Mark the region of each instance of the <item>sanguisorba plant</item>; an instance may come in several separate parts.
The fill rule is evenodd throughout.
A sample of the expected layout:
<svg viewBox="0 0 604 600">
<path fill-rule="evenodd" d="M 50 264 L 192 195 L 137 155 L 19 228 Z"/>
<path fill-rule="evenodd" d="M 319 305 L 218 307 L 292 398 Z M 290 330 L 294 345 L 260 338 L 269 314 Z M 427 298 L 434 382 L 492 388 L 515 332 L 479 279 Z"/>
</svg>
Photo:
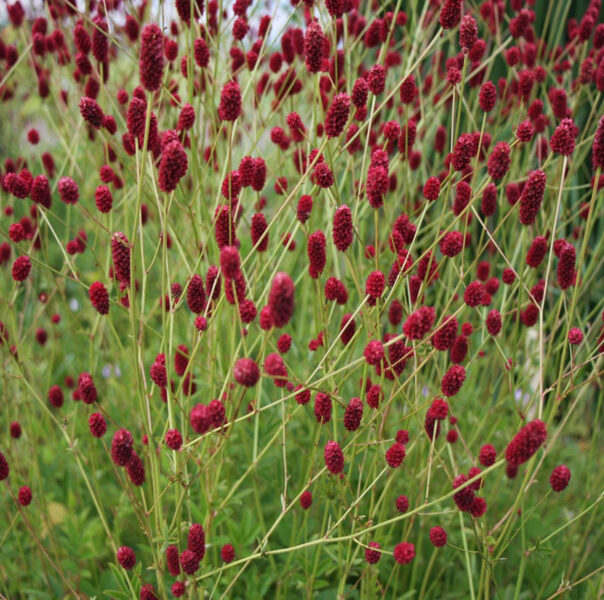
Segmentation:
<svg viewBox="0 0 604 600">
<path fill-rule="evenodd" d="M 586 2 L 513 0 L 360 1 L 48 0 L 36 8 L 8 1 L 0 37 L 0 266 L 0 481 L 0 591 L 6 598 L 496 598 L 601 598 L 603 581 L 602 352 L 604 348 L 604 175 L 604 33 L 599 0 Z"/>
</svg>

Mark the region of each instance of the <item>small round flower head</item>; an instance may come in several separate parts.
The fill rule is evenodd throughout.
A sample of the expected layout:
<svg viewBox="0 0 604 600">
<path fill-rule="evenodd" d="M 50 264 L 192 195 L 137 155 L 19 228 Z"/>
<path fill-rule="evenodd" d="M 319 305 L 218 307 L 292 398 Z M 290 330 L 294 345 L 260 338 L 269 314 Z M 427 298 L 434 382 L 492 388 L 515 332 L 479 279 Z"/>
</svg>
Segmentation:
<svg viewBox="0 0 604 600">
<path fill-rule="evenodd" d="M 541 263 L 547 252 L 548 245 L 547 244 L 547 239 L 543 236 L 536 236 L 531 245 L 527 253 L 526 260 L 527 265 L 532 268 L 537 268 Z"/>
<path fill-rule="evenodd" d="M 459 365 L 452 365 L 443 377 L 441 384 L 441 389 L 443 394 L 448 397 L 455 396 L 461 388 L 465 379 L 465 370 L 463 366 Z"/>
<path fill-rule="evenodd" d="M 301 494 L 300 499 L 300 504 L 303 509 L 306 510 L 312 505 L 312 493 L 308 490 L 306 490 Z"/>
<path fill-rule="evenodd" d="M 413 75 L 409 75 L 402 83 L 399 90 L 400 97 L 402 104 L 412 104 L 415 100 L 418 94 L 418 90 L 416 84 L 415 79 Z"/>
<path fill-rule="evenodd" d="M 534 223 L 536 217 L 542 202 L 544 194 L 546 182 L 546 174 L 540 170 L 534 170 L 529 173 L 527 180 L 523 188 L 520 200 L 519 218 L 522 224 L 527 225 Z"/>
<path fill-rule="evenodd" d="M 77 391 L 82 401 L 86 404 L 93 404 L 97 399 L 98 395 L 96 387 L 90 373 L 86 372 L 82 372 L 78 378 L 78 382 Z"/>
<path fill-rule="evenodd" d="M 131 433 L 125 429 L 119 429 L 114 435 L 112 440 L 111 451 L 112 459 L 115 464 L 119 466 L 126 466 L 131 458 L 133 450 L 133 441 Z"/>
<path fill-rule="evenodd" d="M 49 388 L 48 397 L 49 402 L 54 408 L 59 408 L 63 405 L 64 399 L 63 393 L 61 389 L 58 385 L 54 385 Z"/>
<path fill-rule="evenodd" d="M 358 78 L 355 82 L 352 89 L 351 98 L 352 103 L 355 107 L 360 108 L 366 105 L 369 89 L 367 81 L 363 78 Z"/>
<path fill-rule="evenodd" d="M 505 456 L 509 466 L 517 467 L 529 460 L 546 440 L 547 434 L 545 423 L 539 419 L 535 419 L 524 426 L 520 430 L 509 443 L 506 449 Z"/>
<path fill-rule="evenodd" d="M 461 19 L 459 36 L 460 46 L 463 52 L 466 53 L 472 49 L 478 38 L 478 31 L 475 19 L 471 15 L 467 14 Z"/>
<path fill-rule="evenodd" d="M 143 29 L 141 35 L 141 41 L 139 67 L 140 80 L 143 87 L 148 91 L 157 91 L 161 86 L 163 75 L 164 62 L 163 41 L 163 35 L 161 30 L 158 25 L 154 23 L 149 23 Z"/>
<path fill-rule="evenodd" d="M 221 557 L 224 563 L 229 563 L 233 561 L 235 557 L 235 553 L 234 548 L 231 544 L 225 544 L 221 549 Z"/>
<path fill-rule="evenodd" d="M 571 477 L 571 473 L 569 469 L 564 465 L 559 465 L 553 469 L 549 479 L 550 485 L 553 491 L 557 492 L 561 492 L 567 487 Z"/>
<path fill-rule="evenodd" d="M 199 315 L 204 310 L 206 303 L 206 296 L 203 279 L 200 275 L 194 274 L 189 281 L 186 298 L 187 304 L 192 313 Z"/>
<path fill-rule="evenodd" d="M 511 160 L 510 159 L 510 148 L 506 142 L 499 142 L 494 148 L 487 162 L 487 169 L 489 174 L 493 179 L 498 180 L 503 179 L 509 168 Z"/>
<path fill-rule="evenodd" d="M 123 568 L 127 570 L 131 570 L 135 566 L 136 562 L 136 557 L 133 549 L 127 546 L 123 546 L 118 548 L 117 555 L 117 561 Z"/>
<path fill-rule="evenodd" d="M 31 270 L 31 264 L 30 260 L 28 256 L 20 256 L 14 261 L 12 268 L 12 276 L 13 280 L 20 282 L 25 280 L 28 276 Z"/>
<path fill-rule="evenodd" d="M 187 541 L 189 550 L 193 551 L 198 561 L 201 561 L 205 555 L 205 532 L 202 525 L 198 523 L 193 523 L 189 529 Z"/>
<path fill-rule="evenodd" d="M 98 130 L 103 125 L 105 116 L 101 108 L 95 99 L 87 97 L 82 97 L 79 103 L 79 107 L 80 113 L 85 121 Z"/>
<path fill-rule="evenodd" d="M 309 273 L 312 278 L 315 279 L 322 273 L 326 263 L 326 255 L 325 250 L 326 242 L 325 237 L 322 231 L 318 230 L 309 236 L 307 247 L 307 253 L 309 261 Z"/>
<path fill-rule="evenodd" d="M 574 285 L 576 281 L 577 272 L 575 268 L 576 254 L 576 250 L 574 246 L 568 242 L 564 242 L 560 251 L 557 269 L 557 277 L 560 288 L 564 290 Z"/>
<path fill-rule="evenodd" d="M 406 453 L 405 447 L 402 443 L 395 442 L 386 452 L 386 456 L 385 454 L 387 464 L 392 468 L 396 468 L 401 465 L 405 457 Z"/>
<path fill-rule="evenodd" d="M 492 444 L 486 444 L 481 447 L 479 454 L 479 461 L 482 465 L 486 467 L 490 466 L 494 464 L 496 459 L 496 450 Z"/>
<path fill-rule="evenodd" d="M 107 289 L 102 283 L 97 281 L 92 284 L 89 289 L 89 298 L 92 305 L 100 315 L 106 315 L 109 311 L 109 297 Z"/>
<path fill-rule="evenodd" d="M 333 226 L 332 233 L 334 244 L 338 250 L 344 252 L 352 244 L 354 231 L 353 231 L 352 214 L 350 208 L 346 205 L 342 205 L 335 211 L 333 219 Z"/>
<path fill-rule="evenodd" d="M 492 336 L 496 336 L 501 331 L 502 323 L 501 315 L 498 310 L 492 309 L 488 314 L 486 318 L 486 326 L 488 331 Z"/>
<path fill-rule="evenodd" d="M 100 413 L 92 413 L 89 418 L 89 428 L 91 433 L 94 437 L 101 438 L 105 434 L 107 429 L 107 425 L 104 416 Z"/>
<path fill-rule="evenodd" d="M 166 433 L 165 440 L 167 446 L 173 450 L 179 451 L 182 446 L 182 436 L 177 429 L 169 429 Z"/>
<path fill-rule="evenodd" d="M 105 185 L 101 185 L 96 188 L 95 193 L 95 202 L 98 210 L 102 213 L 107 213 L 111 211 L 113 200 L 111 192 L 109 188 Z"/>
<path fill-rule="evenodd" d="M 292 279 L 286 272 L 278 272 L 273 279 L 270 290 L 268 303 L 269 311 L 272 323 L 275 327 L 284 327 L 290 320 L 293 314 L 294 308 L 294 284 Z"/>
<path fill-rule="evenodd" d="M 330 421 L 332 416 L 332 401 L 329 395 L 325 394 L 321 392 L 318 392 L 315 397 L 314 408 L 314 412 L 317 422 L 322 424 L 326 423 Z"/>
<path fill-rule="evenodd" d="M 260 375 L 259 369 L 257 363 L 253 360 L 249 358 L 239 358 L 235 364 L 233 371 L 235 379 L 240 385 L 247 387 L 253 387 L 258 382 Z"/>
<path fill-rule="evenodd" d="M 8 463 L 4 455 L 0 451 L 0 481 L 5 480 L 8 476 L 10 471 Z"/>
<path fill-rule="evenodd" d="M 180 567 L 178 549 L 176 545 L 169 545 L 166 549 L 166 563 L 171 575 L 175 577 L 180 574 Z"/>
<path fill-rule="evenodd" d="M 371 564 L 375 564 L 379 561 L 381 557 L 381 553 L 378 551 L 381 547 L 379 543 L 373 541 L 368 544 L 369 547 L 365 549 L 365 558 L 367 563 Z"/>
<path fill-rule="evenodd" d="M 323 64 L 323 60 L 326 56 L 326 52 L 328 44 L 327 38 L 324 35 L 320 25 L 317 20 L 313 20 L 308 25 L 304 37 L 304 45 L 303 52 L 307 70 L 311 73 L 315 73 L 320 71 Z"/>
<path fill-rule="evenodd" d="M 468 306 L 473 307 L 479 306 L 482 302 L 484 295 L 486 291 L 483 283 L 479 281 L 476 281 L 469 283 L 464 292 L 464 301 Z"/>
<path fill-rule="evenodd" d="M 130 244 L 125 234 L 121 232 L 117 232 L 113 234 L 111 241 L 112 256 L 114 273 L 118 281 L 123 282 L 129 285 L 130 281 Z"/>
<path fill-rule="evenodd" d="M 340 93 L 335 96 L 327 112 L 324 126 L 327 137 L 330 138 L 338 137 L 342 132 L 348 120 L 351 102 L 350 97 L 344 93 Z"/>
<path fill-rule="evenodd" d="M 197 571 L 199 567 L 199 560 L 194 552 L 188 549 L 180 554 L 180 562 L 183 572 L 189 575 L 193 575 Z"/>
<path fill-rule="evenodd" d="M 436 526 L 431 528 L 429 535 L 431 543 L 436 547 L 441 547 L 446 545 L 447 539 L 447 533 L 441 526 Z"/>
<path fill-rule="evenodd" d="M 582 342 L 583 338 L 583 333 L 578 327 L 574 327 L 569 330 L 568 336 L 568 340 L 571 345 L 578 345 Z"/>
<path fill-rule="evenodd" d="M 24 486 L 19 489 L 18 494 L 18 499 L 19 503 L 23 506 L 27 506 L 31 503 L 32 499 L 32 494 L 31 490 L 29 486 Z"/>
<path fill-rule="evenodd" d="M 77 183 L 69 177 L 62 177 L 59 181 L 57 185 L 57 189 L 59 193 L 60 198 L 64 203 L 69 204 L 77 204 L 79 197 L 79 191 Z"/>
<path fill-rule="evenodd" d="M 602 115 L 597 126 L 592 147 L 592 167 L 595 171 L 599 167 L 604 168 L 604 115 Z M 604 64 L 601 60 L 600 65 Z"/>
<path fill-rule="evenodd" d="M 535 133 L 535 128 L 531 121 L 527 119 L 519 124 L 516 132 L 516 136 L 519 141 L 524 143 L 528 143 L 532 140 Z"/>
<path fill-rule="evenodd" d="M 186 586 L 184 582 L 176 581 L 178 582 L 173 583 L 171 587 L 171 592 L 173 596 L 177 598 L 181 597 L 185 594 L 186 590 Z"/>
<path fill-rule="evenodd" d="M 338 474 L 342 472 L 344 467 L 344 459 L 342 451 L 338 443 L 334 441 L 330 441 L 325 445 L 324 452 L 324 458 L 325 464 L 329 472 L 333 474 Z"/>
<path fill-rule="evenodd" d="M 223 88 L 221 92 L 220 102 L 218 112 L 220 119 L 224 121 L 233 121 L 240 117 L 242 101 L 241 92 L 239 86 L 236 82 L 228 82 Z"/>
<path fill-rule="evenodd" d="M 576 143 L 576 127 L 571 119 L 562 119 L 560 125 L 558 125 L 550 139 L 550 147 L 553 152 L 565 156 L 570 156 L 574 151 Z"/>
<path fill-rule="evenodd" d="M 366 281 L 365 289 L 365 293 L 372 299 L 377 300 L 382 294 L 384 290 L 385 286 L 385 279 L 383 273 L 380 271 L 373 271 L 368 277 Z"/>
<path fill-rule="evenodd" d="M 437 199 L 440 193 L 440 182 L 438 178 L 434 176 L 430 176 L 424 185 L 423 190 L 423 194 L 426 199 L 430 201 L 433 201 Z"/>
<path fill-rule="evenodd" d="M 349 431 L 356 431 L 360 425 L 363 412 L 363 402 L 357 397 L 351 399 L 345 410 L 344 419 L 344 426 Z"/>
<path fill-rule="evenodd" d="M 413 544 L 408 542 L 401 542 L 395 546 L 393 553 L 395 559 L 397 563 L 402 564 L 406 564 L 412 561 L 415 556 L 415 548 Z M 451 0 L 447 0 L 448 3 Z"/>
<path fill-rule="evenodd" d="M 159 169 L 158 180 L 160 189 L 165 192 L 169 193 L 175 190 L 179 182 L 186 173 L 188 166 L 188 161 L 186 153 L 180 141 L 175 140 L 168 143 L 163 147 Z"/>
<path fill-rule="evenodd" d="M 421 306 L 417 311 L 411 313 L 403 325 L 403 332 L 408 339 L 413 340 L 418 340 L 423 338 L 431 329 L 435 321 L 436 315 L 434 307 Z"/>
<path fill-rule="evenodd" d="M 479 104 L 482 111 L 486 112 L 490 112 L 494 108 L 496 101 L 497 97 L 497 93 L 495 85 L 490 81 L 488 81 L 482 85 L 479 94 Z"/>
<path fill-rule="evenodd" d="M 15 421 L 10 423 L 10 433 L 12 438 L 17 439 L 21 437 L 22 433 L 22 429 L 20 423 L 17 421 Z"/>
</svg>

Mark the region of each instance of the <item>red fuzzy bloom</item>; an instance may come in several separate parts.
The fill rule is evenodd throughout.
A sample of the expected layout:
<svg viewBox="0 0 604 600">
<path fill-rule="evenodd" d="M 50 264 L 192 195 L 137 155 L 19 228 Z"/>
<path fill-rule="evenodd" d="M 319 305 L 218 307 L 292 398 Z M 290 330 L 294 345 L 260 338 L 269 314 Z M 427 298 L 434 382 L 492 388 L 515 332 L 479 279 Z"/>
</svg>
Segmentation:
<svg viewBox="0 0 604 600">
<path fill-rule="evenodd" d="M 352 103 L 356 108 L 364 107 L 366 104 L 368 95 L 369 87 L 366 80 L 364 78 L 360 78 L 355 81 L 352 91 L 351 96 Z"/>
<path fill-rule="evenodd" d="M 330 187 L 334 184 L 334 179 L 333 174 L 329 166 L 324 162 L 319 162 L 315 164 L 311 178 L 312 182 L 320 187 L 325 189 Z"/>
<path fill-rule="evenodd" d="M 233 121 L 240 117 L 242 101 L 240 87 L 236 82 L 228 82 L 223 88 L 221 92 L 220 102 L 218 112 L 220 119 L 226 121 Z"/>
<path fill-rule="evenodd" d="M 426 199 L 430 201 L 433 201 L 437 199 L 440 193 L 440 182 L 438 178 L 434 176 L 430 176 L 424 185 L 423 190 L 423 194 Z"/>
<path fill-rule="evenodd" d="M 382 65 L 377 64 L 372 67 L 367 75 L 367 82 L 370 90 L 374 95 L 378 95 L 383 92 L 385 87 L 385 83 L 386 71 Z"/>
<path fill-rule="evenodd" d="M 117 232 L 112 235 L 111 244 L 114 273 L 118 281 L 122 282 L 128 286 L 130 282 L 130 244 L 125 234 L 121 232 Z"/>
<path fill-rule="evenodd" d="M 567 487 L 571 477 L 571 473 L 569 469 L 564 465 L 559 465 L 553 469 L 549 479 L 550 485 L 553 491 L 557 492 L 561 492 Z"/>
<path fill-rule="evenodd" d="M 452 231 L 445 234 L 439 243 L 439 248 L 444 256 L 453 257 L 460 253 L 462 251 L 464 239 L 462 233 L 457 231 Z"/>
<path fill-rule="evenodd" d="M 314 408 L 314 412 L 317 422 L 323 424 L 328 422 L 331 420 L 332 412 L 332 401 L 330 397 L 326 394 L 318 392 L 315 397 Z"/>
<path fill-rule="evenodd" d="M 95 437 L 100 438 L 105 434 L 107 429 L 107 425 L 104 416 L 100 413 L 92 413 L 89 418 L 89 427 L 91 434 Z"/>
<path fill-rule="evenodd" d="M 44 175 L 38 175 L 33 179 L 30 192 L 30 196 L 32 201 L 45 207 L 50 209 L 51 203 L 51 193 L 48 178 Z"/>
<path fill-rule="evenodd" d="M 569 343 L 572 345 L 578 345 L 582 342 L 583 338 L 583 333 L 578 327 L 574 327 L 569 330 L 568 337 Z"/>
<path fill-rule="evenodd" d="M 573 153 L 576 144 L 575 139 L 577 133 L 577 129 L 572 120 L 564 118 L 555 130 L 550 140 L 550 146 L 553 152 L 565 156 L 569 156 Z"/>
<path fill-rule="evenodd" d="M 187 541 L 188 543 L 188 549 L 194 553 L 198 561 L 201 561 L 205 555 L 205 533 L 202 525 L 198 523 L 193 523 L 189 529 Z M 183 570 L 186 572 L 183 565 Z"/>
<path fill-rule="evenodd" d="M 297 210 L 297 218 L 301 223 L 305 223 L 310 217 L 313 205 L 313 198 L 309 195 L 302 195 L 298 201 Z"/>
<path fill-rule="evenodd" d="M 384 356 L 384 350 L 382 344 L 379 340 L 371 340 L 366 346 L 364 350 L 364 356 L 368 364 L 373 365 L 377 365 L 383 360 Z"/>
<path fill-rule="evenodd" d="M 365 288 L 365 292 L 371 299 L 376 300 L 381 296 L 384 290 L 385 286 L 385 279 L 383 273 L 380 271 L 374 271 L 367 277 Z"/>
<path fill-rule="evenodd" d="M 57 185 L 57 189 L 59 193 L 60 198 L 64 203 L 69 204 L 77 204 L 79 197 L 79 192 L 77 183 L 69 177 L 62 177 L 59 181 Z"/>
<path fill-rule="evenodd" d="M 140 80 L 143 87 L 148 91 L 157 91 L 161 86 L 163 75 L 164 62 L 163 41 L 163 35 L 158 25 L 153 23 L 147 25 L 142 29 L 140 51 L 139 70 Z"/>
<path fill-rule="evenodd" d="M 300 504 L 303 509 L 306 510 L 312 505 L 312 494 L 308 489 L 301 494 L 300 499 Z"/>
<path fill-rule="evenodd" d="M 199 67 L 204 68 L 208 65 L 210 57 L 210 53 L 207 45 L 205 41 L 201 38 L 197 38 L 194 42 L 194 53 L 193 53 L 195 62 Z"/>
<path fill-rule="evenodd" d="M 466 53 L 474 46 L 478 38 L 478 31 L 475 19 L 470 15 L 465 15 L 461 20 L 459 36 L 460 46 L 463 52 Z"/>
<path fill-rule="evenodd" d="M 107 213 L 111 211 L 113 199 L 110 190 L 107 186 L 101 185 L 96 188 L 95 193 L 95 202 L 98 210 L 103 213 Z"/>
<path fill-rule="evenodd" d="M 108 55 L 108 27 L 106 21 L 100 16 L 93 18 L 92 42 L 92 52 L 95 59 L 100 63 L 106 63 Z"/>
<path fill-rule="evenodd" d="M 259 378 L 260 374 L 258 366 L 256 362 L 249 358 L 239 358 L 235 364 L 233 371 L 235 379 L 240 385 L 247 387 L 251 387 L 255 385 Z"/>
<path fill-rule="evenodd" d="M 60 387 L 56 385 L 54 385 L 49 388 L 48 397 L 49 402 L 54 408 L 59 408 L 63 405 L 64 399 L 63 393 Z"/>
<path fill-rule="evenodd" d="M 453 316 L 445 316 L 443 319 L 443 323 L 434 334 L 431 339 L 433 345 L 437 350 L 444 351 L 449 350 L 453 344 L 457 335 L 458 325 L 457 319 Z"/>
<path fill-rule="evenodd" d="M 529 267 L 534 268 L 538 267 L 547 252 L 547 239 L 543 236 L 537 236 L 533 241 L 527 253 L 526 259 L 526 263 Z"/>
<path fill-rule="evenodd" d="M 453 150 L 452 165 L 455 170 L 461 172 L 469 166 L 471 159 L 477 153 L 477 146 L 476 141 L 473 135 L 468 133 L 463 133 L 458 139 Z"/>
<path fill-rule="evenodd" d="M 486 326 L 489 333 L 494 336 L 498 335 L 501 330 L 502 324 L 502 320 L 499 311 L 492 309 L 488 314 L 486 318 Z"/>
<path fill-rule="evenodd" d="M 494 108 L 496 101 L 497 97 L 497 93 L 495 85 L 490 81 L 488 81 L 482 85 L 479 94 L 479 105 L 481 109 L 485 112 L 490 112 Z"/>
<path fill-rule="evenodd" d="M 557 270 L 557 277 L 560 288 L 564 290 L 574 285 L 576 281 L 577 273 L 575 269 L 576 253 L 576 249 L 572 244 L 565 242 L 561 251 L 560 252 Z"/>
<path fill-rule="evenodd" d="M 180 556 L 180 563 L 182 567 L 183 572 L 189 575 L 193 575 L 197 571 L 199 567 L 199 560 L 194 552 L 187 548 Z"/>
<path fill-rule="evenodd" d="M 318 21 L 313 20 L 307 27 L 304 37 L 304 56 L 307 70 L 312 73 L 320 72 L 322 67 L 328 45 L 327 39 L 324 35 Z"/>
<path fill-rule="evenodd" d="M 345 410 L 344 419 L 344 426 L 349 431 L 356 431 L 360 425 L 363 412 L 363 402 L 357 397 L 351 399 Z"/>
<path fill-rule="evenodd" d="M 386 452 L 385 458 L 387 463 L 391 468 L 395 468 L 399 467 L 402 463 L 405 457 L 406 453 L 405 446 L 399 442 L 395 442 Z"/>
<path fill-rule="evenodd" d="M 13 280 L 18 281 L 24 281 L 28 276 L 31 270 L 31 264 L 30 260 L 28 256 L 20 256 L 14 261 L 11 272 Z"/>
<path fill-rule="evenodd" d="M 169 429 L 166 433 L 165 440 L 167 445 L 170 449 L 178 451 L 181 448 L 183 440 L 182 441 L 182 436 L 177 429 Z"/>
<path fill-rule="evenodd" d="M 350 208 L 344 204 L 335 211 L 333 219 L 333 226 L 332 233 L 334 244 L 338 250 L 344 252 L 352 243 L 354 234 L 353 229 L 352 214 Z"/>
<path fill-rule="evenodd" d="M 395 546 L 393 553 L 395 559 L 397 563 L 402 564 L 406 564 L 412 561 L 415 556 L 415 548 L 413 544 L 408 542 L 401 542 Z M 450 4 L 450 0 L 446 1 Z M 441 17 L 442 19 L 442 12 Z"/>
<path fill-rule="evenodd" d="M 599 120 L 592 147 L 592 166 L 595 171 L 599 167 L 604 168 L 604 114 Z M 604 60 L 599 63 L 604 66 Z"/>
<path fill-rule="evenodd" d="M 479 454 L 479 461 L 482 465 L 486 467 L 490 466 L 494 464 L 496 459 L 496 449 L 490 444 L 486 444 L 481 447 Z"/>
<path fill-rule="evenodd" d="M 27 506 L 31 503 L 32 499 L 32 494 L 31 490 L 29 486 L 24 486 L 19 489 L 18 494 L 18 502 L 23 506 Z"/>
<path fill-rule="evenodd" d="M 169 545 L 166 549 L 166 562 L 171 575 L 175 577 L 180 574 L 180 565 L 179 560 L 178 549 L 176 545 Z"/>
<path fill-rule="evenodd" d="M 187 156 L 182 145 L 177 139 L 168 143 L 162 150 L 158 179 L 160 189 L 165 192 L 171 192 L 175 190 L 180 180 L 186 173 L 188 166 Z"/>
<path fill-rule="evenodd" d="M 126 466 L 131 458 L 133 451 L 133 441 L 131 433 L 125 429 L 119 429 L 114 435 L 112 440 L 111 451 L 112 459 L 115 464 L 119 466 Z"/>
<path fill-rule="evenodd" d="M 408 339 L 413 340 L 418 340 L 423 338 L 429 331 L 433 325 L 436 317 L 435 310 L 433 307 L 423 306 L 410 315 L 409 316 L 403 325 L 403 332 Z"/>
<path fill-rule="evenodd" d="M 230 278 L 235 278 L 239 272 L 240 266 L 240 257 L 237 248 L 233 246 L 222 246 L 220 254 L 220 263 L 223 276 Z"/>
<path fill-rule="evenodd" d="M 108 314 L 109 310 L 109 297 L 107 289 L 102 283 L 97 281 L 92 284 L 89 289 L 89 298 L 93 306 L 99 314 L 104 315 Z"/>
<path fill-rule="evenodd" d="M 441 547 L 446 545 L 447 540 L 447 536 L 446 532 L 441 526 L 436 526 L 431 528 L 429 535 L 431 543 L 436 547 Z"/>
<path fill-rule="evenodd" d="M 399 90 L 401 102 L 404 104 L 412 104 L 417 96 L 418 92 L 414 76 L 409 74 L 402 83 Z"/>
<path fill-rule="evenodd" d="M 535 132 L 535 128 L 530 120 L 526 120 L 520 123 L 516 131 L 516 136 L 518 140 L 524 143 L 527 143 L 531 141 L 533 137 Z"/>
<path fill-rule="evenodd" d="M 324 458 L 325 464 L 330 473 L 334 474 L 338 474 L 342 472 L 344 467 L 344 457 L 341 449 L 338 443 L 334 441 L 330 441 L 325 445 L 324 452 Z"/>
<path fill-rule="evenodd" d="M 467 305 L 471 307 L 479 306 L 482 302 L 486 291 L 483 283 L 479 281 L 476 281 L 469 283 L 464 292 L 464 300 Z"/>
<path fill-rule="evenodd" d="M 79 109 L 82 116 L 85 121 L 98 130 L 103 125 L 105 116 L 101 108 L 95 99 L 86 96 L 81 98 L 79 105 Z"/>
<path fill-rule="evenodd" d="M 8 476 L 10 471 L 8 463 L 6 460 L 5 456 L 0 452 L 0 481 L 5 480 Z"/>
<path fill-rule="evenodd" d="M 335 96 L 327 112 L 324 125 L 326 134 L 328 138 L 338 137 L 342 132 L 349 118 L 351 101 L 349 96 L 343 92 Z"/>
<path fill-rule="evenodd" d="M 365 558 L 367 563 L 372 564 L 376 564 L 379 560 L 381 558 L 381 554 L 378 550 L 380 549 L 380 544 L 376 542 L 369 542 L 368 547 L 365 551 Z"/>
<path fill-rule="evenodd" d="M 252 242 L 258 252 L 264 252 L 268 247 L 269 237 L 268 233 L 264 235 L 268 228 L 266 219 L 263 213 L 257 213 L 253 215 L 251 223 L 251 234 Z"/>
<path fill-rule="evenodd" d="M 542 202 L 546 183 L 546 174 L 540 170 L 535 170 L 530 172 L 521 194 L 520 201 L 519 217 L 522 224 L 527 225 L 534 223 L 537 214 Z"/>
<path fill-rule="evenodd" d="M 199 314 L 204 310 L 206 303 L 206 296 L 203 279 L 200 275 L 194 274 L 190 280 L 187 289 L 187 296 L 186 298 L 189 309 L 195 314 Z"/>
<path fill-rule="evenodd" d="M 129 546 L 123 546 L 118 549 L 117 554 L 117 558 L 118 562 L 124 569 L 129 570 L 135 566 L 136 562 L 136 557 L 134 551 Z"/>
<path fill-rule="evenodd" d="M 308 239 L 307 252 L 309 263 L 309 273 L 312 279 L 317 279 L 324 269 L 326 262 L 326 255 L 325 250 L 326 242 L 325 237 L 322 231 L 318 230 L 310 235 Z"/>
<path fill-rule="evenodd" d="M 493 179 L 498 180 L 502 179 L 508 171 L 510 164 L 510 148 L 506 142 L 499 142 L 494 148 L 487 162 L 487 169 L 489 174 Z"/>
<path fill-rule="evenodd" d="M 509 443 L 506 449 L 505 456 L 508 463 L 513 467 L 517 467 L 529 460 L 546 440 L 547 434 L 545 423 L 539 419 L 535 419 L 520 429 L 520 430 Z"/>
<path fill-rule="evenodd" d="M 398 496 L 395 503 L 396 505 L 397 510 L 401 513 L 405 513 L 408 509 L 409 505 L 409 501 L 406 495 L 401 495 L 399 496 Z"/>
<path fill-rule="evenodd" d="M 452 365 L 443 377 L 441 384 L 441 389 L 443 394 L 448 397 L 455 396 L 461 388 L 464 382 L 466 373 L 464 367 L 459 365 Z"/>
<path fill-rule="evenodd" d="M 234 560 L 235 556 L 235 552 L 233 546 L 230 544 L 225 544 L 221 549 L 221 557 L 223 561 L 228 564 Z"/>
<path fill-rule="evenodd" d="M 278 272 L 273 279 L 269 296 L 268 305 L 272 322 L 275 327 L 283 327 L 289 322 L 293 314 L 294 308 L 294 286 L 293 281 L 287 273 L 283 272 Z"/>
<path fill-rule="evenodd" d="M 93 380 L 90 374 L 91 373 L 83 372 L 79 375 L 77 390 L 79 397 L 85 404 L 92 404 L 97 400 L 98 394 Z"/>
</svg>

